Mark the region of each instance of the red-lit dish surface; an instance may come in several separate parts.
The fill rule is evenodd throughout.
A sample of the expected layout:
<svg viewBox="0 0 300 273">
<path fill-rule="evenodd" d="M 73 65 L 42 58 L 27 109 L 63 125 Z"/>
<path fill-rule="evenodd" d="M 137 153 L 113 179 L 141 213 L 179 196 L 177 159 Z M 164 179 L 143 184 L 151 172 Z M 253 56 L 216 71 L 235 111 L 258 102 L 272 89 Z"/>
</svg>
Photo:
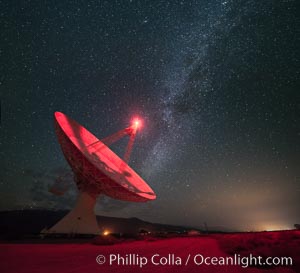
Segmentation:
<svg viewBox="0 0 300 273">
<path fill-rule="evenodd" d="M 75 174 L 77 186 L 79 190 L 87 192 L 92 195 L 104 194 L 116 199 L 137 202 L 143 202 L 153 200 L 157 197 L 153 191 L 142 178 L 119 157 L 102 142 L 97 139 L 92 133 L 72 119 L 60 112 L 55 112 L 55 126 L 58 139 L 65 157 Z"/>
</svg>

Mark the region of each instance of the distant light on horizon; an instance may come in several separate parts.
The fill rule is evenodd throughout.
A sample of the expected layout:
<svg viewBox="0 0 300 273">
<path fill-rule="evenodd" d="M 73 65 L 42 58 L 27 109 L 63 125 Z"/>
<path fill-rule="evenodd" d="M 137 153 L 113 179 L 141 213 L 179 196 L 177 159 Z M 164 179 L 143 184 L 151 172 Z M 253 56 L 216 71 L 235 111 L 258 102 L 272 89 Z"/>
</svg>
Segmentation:
<svg viewBox="0 0 300 273">
<path fill-rule="evenodd" d="M 107 230 L 106 229 L 103 233 L 104 236 L 106 236 L 110 234 L 111 233 Z"/>
<path fill-rule="evenodd" d="M 270 224 L 272 223 L 268 224 L 267 223 L 262 225 L 261 226 L 260 230 L 263 231 L 276 231 L 285 230 L 289 230 L 293 229 L 292 227 L 285 224 Z"/>
</svg>

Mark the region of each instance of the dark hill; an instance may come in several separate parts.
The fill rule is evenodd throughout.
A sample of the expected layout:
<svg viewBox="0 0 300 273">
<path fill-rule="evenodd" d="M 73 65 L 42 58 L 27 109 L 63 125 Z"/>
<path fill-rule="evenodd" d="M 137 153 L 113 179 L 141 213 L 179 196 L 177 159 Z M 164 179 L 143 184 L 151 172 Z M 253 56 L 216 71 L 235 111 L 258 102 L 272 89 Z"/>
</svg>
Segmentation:
<svg viewBox="0 0 300 273">
<path fill-rule="evenodd" d="M 6 211 L 0 211 L 0 236 L 11 234 L 12 235 L 38 234 L 42 229 L 51 227 L 53 225 L 65 215 L 69 212 L 65 210 L 54 211 L 52 210 L 44 210 L 40 209 L 38 210 L 28 210 Z M 182 232 L 189 228 L 178 226 L 166 225 L 147 222 L 137 218 L 122 218 L 102 216 L 97 215 L 97 218 L 99 225 L 101 231 L 106 229 L 113 233 L 137 233 L 141 230 L 144 230 L 152 232 Z"/>
</svg>

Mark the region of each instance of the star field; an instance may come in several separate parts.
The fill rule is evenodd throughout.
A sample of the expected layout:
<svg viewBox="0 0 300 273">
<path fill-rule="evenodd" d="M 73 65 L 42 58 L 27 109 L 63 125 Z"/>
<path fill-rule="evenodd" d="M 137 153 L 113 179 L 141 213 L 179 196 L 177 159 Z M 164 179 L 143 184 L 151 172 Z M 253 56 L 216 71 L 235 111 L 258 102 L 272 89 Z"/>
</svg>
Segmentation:
<svg viewBox="0 0 300 273">
<path fill-rule="evenodd" d="M 130 164 L 149 184 L 157 194 L 157 200 L 144 204 L 129 203 L 100 197 L 96 210 L 98 214 L 126 217 L 138 217 L 151 221 L 202 227 L 204 222 L 211 226 L 223 226 L 245 230 L 276 228 L 290 228 L 299 221 L 299 105 L 299 36 L 296 1 L 210 1 L 131 1 L 0 1 L 1 39 L 0 47 L 1 69 L 0 87 L 1 93 L 1 160 L 0 183 L 1 195 L 0 210 L 34 208 L 61 209 L 73 207 L 76 191 L 69 168 L 61 152 L 53 129 L 53 112 L 62 111 L 82 124 L 100 138 L 104 137 L 128 126 L 133 115 L 143 118 L 143 127 L 136 139 Z M 69 191 L 62 197 L 51 195 L 47 188 L 62 174 L 69 185 Z M 126 144 L 125 140 L 111 146 L 122 157 Z"/>
</svg>

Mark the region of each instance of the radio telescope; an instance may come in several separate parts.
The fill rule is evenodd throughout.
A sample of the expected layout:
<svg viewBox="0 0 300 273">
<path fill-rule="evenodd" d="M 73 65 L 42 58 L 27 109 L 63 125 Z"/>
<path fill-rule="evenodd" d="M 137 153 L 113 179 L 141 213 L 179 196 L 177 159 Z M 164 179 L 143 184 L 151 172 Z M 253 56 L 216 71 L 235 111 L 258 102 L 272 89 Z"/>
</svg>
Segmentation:
<svg viewBox="0 0 300 273">
<path fill-rule="evenodd" d="M 45 232 L 47 234 L 57 233 L 62 234 L 99 234 L 100 230 L 94 212 L 94 208 L 97 198 L 101 193 L 115 199 L 134 202 L 147 202 L 155 199 L 156 195 L 143 179 L 127 164 L 139 125 L 139 121 L 135 120 L 131 126 L 101 140 L 97 139 L 94 135 L 78 123 L 61 112 L 54 112 L 56 134 L 65 158 L 71 167 L 79 193 L 75 207 L 64 217 L 52 227 Z M 126 135 L 130 137 L 123 160 L 114 153 L 108 146 Z"/>
</svg>

